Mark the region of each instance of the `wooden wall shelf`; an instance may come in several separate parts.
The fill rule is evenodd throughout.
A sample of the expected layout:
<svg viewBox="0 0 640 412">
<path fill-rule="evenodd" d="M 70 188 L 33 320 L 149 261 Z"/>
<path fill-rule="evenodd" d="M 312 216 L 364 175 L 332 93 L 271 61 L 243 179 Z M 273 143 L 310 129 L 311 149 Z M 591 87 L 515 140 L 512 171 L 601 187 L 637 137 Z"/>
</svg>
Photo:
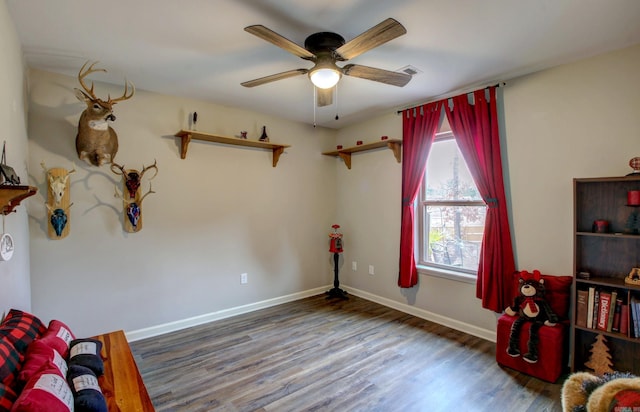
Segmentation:
<svg viewBox="0 0 640 412">
<path fill-rule="evenodd" d="M 273 154 L 273 167 L 276 167 L 280 156 L 289 145 L 276 144 L 267 142 L 220 136 L 196 131 L 186 130 L 182 130 L 175 135 L 182 139 L 181 146 L 181 158 L 185 159 L 186 157 L 188 146 L 192 139 L 200 140 L 238 146 L 251 147 L 271 150 Z"/>
<path fill-rule="evenodd" d="M 2 214 L 6 215 L 12 212 L 20 203 L 24 199 L 34 195 L 37 191 L 37 188 L 31 186 L 9 185 L 0 185 L 0 207 L 2 207 Z"/>
<path fill-rule="evenodd" d="M 342 158 L 347 168 L 351 170 L 351 157 L 352 153 L 372 150 L 380 148 L 387 147 L 392 151 L 398 163 L 400 163 L 402 154 L 401 149 L 402 140 L 398 139 L 389 139 L 387 140 L 382 140 L 372 143 L 364 144 L 328 152 L 322 152 L 323 155 L 338 157 Z"/>
</svg>

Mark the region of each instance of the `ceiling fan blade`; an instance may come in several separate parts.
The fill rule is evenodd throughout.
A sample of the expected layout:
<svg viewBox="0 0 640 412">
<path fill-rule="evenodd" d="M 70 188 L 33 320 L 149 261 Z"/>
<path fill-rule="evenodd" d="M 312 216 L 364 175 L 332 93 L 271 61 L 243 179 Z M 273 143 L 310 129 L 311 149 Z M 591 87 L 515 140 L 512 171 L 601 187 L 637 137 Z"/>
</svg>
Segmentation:
<svg viewBox="0 0 640 412">
<path fill-rule="evenodd" d="M 253 87 L 261 85 L 275 81 L 284 79 L 308 73 L 308 69 L 297 69 L 275 74 L 252 80 L 241 83 L 242 86 L 247 87 Z"/>
<path fill-rule="evenodd" d="M 404 86 L 411 80 L 412 76 L 405 73 L 401 73 L 377 68 L 353 64 L 349 64 L 342 68 L 343 74 L 346 75 L 365 79 L 383 83 L 400 87 Z"/>
<path fill-rule="evenodd" d="M 292 41 L 284 37 L 262 25 L 253 25 L 244 28 L 244 30 L 273 44 L 297 56 L 307 60 L 311 60 L 315 58 L 315 55 Z"/>
<path fill-rule="evenodd" d="M 317 98 L 317 107 L 322 107 L 331 105 L 333 102 L 333 97 L 335 86 L 327 89 L 316 88 Z"/>
<path fill-rule="evenodd" d="M 349 41 L 336 50 L 337 55 L 337 60 L 349 60 L 365 52 L 400 36 L 407 32 L 404 26 L 391 17 L 382 22 Z"/>
</svg>

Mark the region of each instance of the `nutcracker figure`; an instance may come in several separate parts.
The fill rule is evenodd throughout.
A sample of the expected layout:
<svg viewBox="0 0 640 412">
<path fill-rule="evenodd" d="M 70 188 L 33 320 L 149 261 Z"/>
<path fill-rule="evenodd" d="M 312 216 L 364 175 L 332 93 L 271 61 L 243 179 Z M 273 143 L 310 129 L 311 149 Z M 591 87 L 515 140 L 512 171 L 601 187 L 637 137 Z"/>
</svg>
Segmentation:
<svg viewBox="0 0 640 412">
<path fill-rule="evenodd" d="M 339 269 L 339 256 L 343 251 L 342 234 L 337 231 L 340 227 L 339 225 L 335 224 L 331 227 L 335 230 L 329 234 L 330 240 L 330 247 L 329 251 L 333 253 L 334 265 L 334 288 L 328 291 L 327 294 L 328 294 L 327 298 L 333 298 L 335 297 L 343 299 L 348 299 L 347 295 L 346 297 L 347 292 L 339 288 L 339 279 L 338 275 Z"/>
</svg>

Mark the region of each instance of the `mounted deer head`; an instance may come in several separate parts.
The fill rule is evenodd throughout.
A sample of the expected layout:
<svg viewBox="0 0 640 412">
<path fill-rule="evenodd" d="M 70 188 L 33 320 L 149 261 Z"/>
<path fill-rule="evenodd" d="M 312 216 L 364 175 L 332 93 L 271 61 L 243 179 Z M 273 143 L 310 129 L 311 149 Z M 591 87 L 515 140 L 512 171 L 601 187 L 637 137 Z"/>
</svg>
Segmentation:
<svg viewBox="0 0 640 412">
<path fill-rule="evenodd" d="M 142 172 L 134 169 L 125 169 L 123 165 L 122 166 L 115 163 L 111 163 L 111 169 L 113 173 L 117 174 L 122 176 L 129 194 L 129 199 L 135 199 L 143 177 L 146 172 L 151 169 L 155 169 L 155 172 L 153 176 L 149 178 L 149 180 L 153 179 L 158 173 L 157 162 L 158 161 L 154 160 L 154 164 L 149 166 L 143 166 Z"/>
<path fill-rule="evenodd" d="M 84 79 L 89 74 L 100 71 L 106 72 L 106 69 L 95 69 L 96 62 L 86 67 L 90 62 L 86 62 L 79 71 L 78 78 L 80 84 L 84 90 L 76 89 L 76 97 L 87 105 L 79 120 L 76 141 L 76 149 L 79 158 L 95 166 L 99 166 L 103 164 L 112 162 L 118 150 L 117 133 L 109 126 L 108 121 L 115 121 L 116 117 L 113 113 L 113 105 L 120 101 L 129 99 L 135 94 L 135 88 L 133 84 L 125 80 L 124 94 L 120 98 L 112 99 L 109 95 L 106 101 L 102 100 L 95 95 L 93 81 L 90 88 L 85 84 Z M 129 86 L 131 89 L 129 95 Z"/>
<path fill-rule="evenodd" d="M 67 184 L 69 175 L 75 172 L 75 167 L 69 171 L 64 175 L 53 176 L 46 167 L 44 161 L 40 165 L 44 170 L 48 177 L 48 184 L 54 199 L 54 205 L 59 205 L 62 199 L 67 188 Z"/>
</svg>

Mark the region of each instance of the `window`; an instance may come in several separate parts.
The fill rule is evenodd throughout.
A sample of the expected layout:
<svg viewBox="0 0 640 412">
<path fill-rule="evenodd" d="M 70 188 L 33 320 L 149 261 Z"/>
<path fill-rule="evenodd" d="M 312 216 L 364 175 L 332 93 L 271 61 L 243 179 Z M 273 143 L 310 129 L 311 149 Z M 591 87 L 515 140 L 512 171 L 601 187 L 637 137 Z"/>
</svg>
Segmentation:
<svg viewBox="0 0 640 412">
<path fill-rule="evenodd" d="M 486 206 L 479 193 L 453 135 L 450 131 L 437 134 L 430 151 L 421 190 L 418 198 L 419 252 L 418 265 L 434 269 L 435 274 L 444 273 L 457 273 L 467 277 L 476 275 L 479 261 L 479 253 L 484 229 Z"/>
</svg>

